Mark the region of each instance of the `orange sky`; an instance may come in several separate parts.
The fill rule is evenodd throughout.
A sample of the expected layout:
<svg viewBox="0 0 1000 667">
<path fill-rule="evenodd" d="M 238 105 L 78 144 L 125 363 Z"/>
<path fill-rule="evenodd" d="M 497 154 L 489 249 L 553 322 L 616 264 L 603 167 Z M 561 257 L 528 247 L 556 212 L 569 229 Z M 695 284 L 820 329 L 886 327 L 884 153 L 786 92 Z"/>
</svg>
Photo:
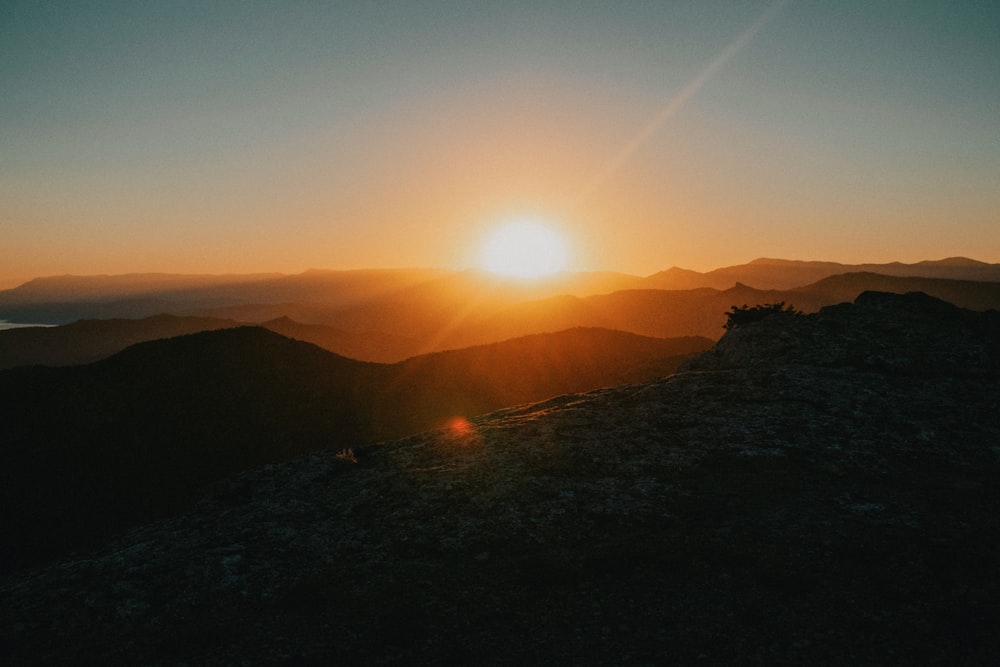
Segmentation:
<svg viewBox="0 0 1000 667">
<path fill-rule="evenodd" d="M 210 7 L 111 3 L 95 9 L 11 1 L 0 8 L 0 81 L 5 92 L 0 119 L 0 289 L 40 275 L 163 271 L 208 273 L 416 266 L 468 267 L 487 231 L 508 218 L 525 216 L 548 221 L 565 234 L 574 252 L 571 270 L 610 269 L 645 275 L 674 265 L 705 270 L 762 256 L 854 262 L 934 259 L 958 255 L 1000 262 L 1000 48 L 994 35 L 1000 11 L 975 3 L 854 2 L 825 7 L 807 3 L 672 3 L 619 7 L 598 3 L 510 3 L 488 9 L 474 3 L 413 2 L 398 8 L 266 6 L 221 2 Z"/>
</svg>

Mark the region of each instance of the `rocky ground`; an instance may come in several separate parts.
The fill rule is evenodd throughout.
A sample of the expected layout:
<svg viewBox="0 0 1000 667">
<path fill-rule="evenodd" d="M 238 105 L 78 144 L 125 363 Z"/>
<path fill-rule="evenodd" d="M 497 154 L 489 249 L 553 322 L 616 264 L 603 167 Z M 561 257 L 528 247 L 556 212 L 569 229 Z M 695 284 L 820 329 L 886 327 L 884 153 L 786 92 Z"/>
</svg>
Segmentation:
<svg viewBox="0 0 1000 667">
<path fill-rule="evenodd" d="M 690 664 L 996 664 L 1000 659 L 1000 321 L 997 313 L 964 312 L 927 296 L 869 294 L 809 316 L 776 316 L 729 331 L 715 348 L 659 382 L 570 395 L 453 424 L 449 429 L 347 452 L 323 452 L 230 478 L 188 514 L 138 528 L 104 547 L 44 568 L 13 573 L 0 584 L 0 656 L 5 664 Z"/>
</svg>

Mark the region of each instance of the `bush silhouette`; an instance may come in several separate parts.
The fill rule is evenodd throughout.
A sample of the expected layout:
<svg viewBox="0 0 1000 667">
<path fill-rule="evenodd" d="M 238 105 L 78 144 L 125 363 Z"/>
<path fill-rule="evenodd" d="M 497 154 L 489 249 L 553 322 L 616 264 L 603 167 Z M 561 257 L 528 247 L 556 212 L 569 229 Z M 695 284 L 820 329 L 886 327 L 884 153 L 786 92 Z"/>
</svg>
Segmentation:
<svg viewBox="0 0 1000 667">
<path fill-rule="evenodd" d="M 744 305 L 740 307 L 734 305 L 726 314 L 727 320 L 723 327 L 728 330 L 761 320 L 772 315 L 789 316 L 800 316 L 804 314 L 790 305 L 786 307 L 784 301 L 775 303 L 751 306 Z"/>
</svg>

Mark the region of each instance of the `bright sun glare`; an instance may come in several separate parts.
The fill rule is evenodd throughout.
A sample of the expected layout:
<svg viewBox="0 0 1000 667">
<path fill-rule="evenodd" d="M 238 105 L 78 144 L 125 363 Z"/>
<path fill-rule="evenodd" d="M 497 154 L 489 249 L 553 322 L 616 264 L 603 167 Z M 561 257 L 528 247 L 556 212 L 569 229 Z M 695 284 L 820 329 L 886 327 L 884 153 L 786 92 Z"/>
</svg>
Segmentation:
<svg viewBox="0 0 1000 667">
<path fill-rule="evenodd" d="M 518 221 L 505 224 L 487 237 L 480 250 L 479 263 L 480 267 L 491 272 L 508 276 L 528 279 L 542 277 L 565 270 L 568 260 L 568 251 L 566 243 L 552 228 L 540 223 L 529 221 Z"/>
</svg>

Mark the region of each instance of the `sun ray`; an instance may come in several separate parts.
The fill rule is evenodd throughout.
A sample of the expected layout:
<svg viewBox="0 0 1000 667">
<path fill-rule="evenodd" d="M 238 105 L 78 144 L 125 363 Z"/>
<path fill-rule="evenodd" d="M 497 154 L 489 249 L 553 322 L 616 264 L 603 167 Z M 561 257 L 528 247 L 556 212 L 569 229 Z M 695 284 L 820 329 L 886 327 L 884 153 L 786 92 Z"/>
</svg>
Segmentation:
<svg viewBox="0 0 1000 667">
<path fill-rule="evenodd" d="M 712 78 L 759 33 L 790 0 L 777 0 L 764 11 L 760 17 L 738 35 L 691 81 L 678 93 L 671 98 L 616 154 L 612 156 L 590 180 L 578 197 L 578 205 L 584 201 L 620 168 L 634 153 L 651 139 L 676 112 L 680 109 Z"/>
</svg>

